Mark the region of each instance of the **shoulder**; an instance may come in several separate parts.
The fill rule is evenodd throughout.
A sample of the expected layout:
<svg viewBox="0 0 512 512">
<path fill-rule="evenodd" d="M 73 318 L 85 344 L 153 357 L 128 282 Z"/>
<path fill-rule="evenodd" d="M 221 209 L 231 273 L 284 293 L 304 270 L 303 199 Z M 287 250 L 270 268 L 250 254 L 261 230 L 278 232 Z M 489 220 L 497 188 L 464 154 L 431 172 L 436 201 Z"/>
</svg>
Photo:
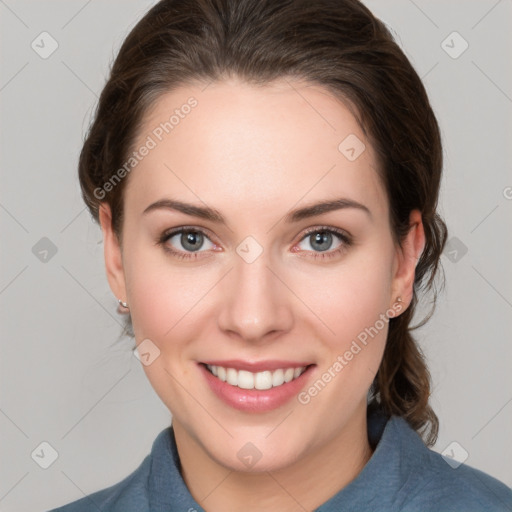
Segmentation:
<svg viewBox="0 0 512 512">
<path fill-rule="evenodd" d="M 80 499 L 49 511 L 50 512 L 144 512 L 148 511 L 148 494 L 147 485 L 150 471 L 151 461 L 151 456 L 147 455 L 138 468 L 125 478 L 116 484 L 88 495 Z"/>
<path fill-rule="evenodd" d="M 507 511 L 512 512 L 512 489 L 495 478 L 477 469 L 465 464 L 458 465 L 425 446 L 419 435 L 401 418 L 398 422 L 395 418 L 393 426 L 397 433 L 401 438 L 401 457 L 403 461 L 404 483 L 397 497 L 397 509 L 404 512 L 423 511 L 431 510 L 435 511 L 452 512 L 464 510 L 466 512 L 481 511 L 490 512 Z"/>
<path fill-rule="evenodd" d="M 491 512 L 506 511 L 512 512 L 512 489 L 493 477 L 473 467 L 463 464 L 454 468 L 439 454 L 427 448 L 428 452 L 424 469 L 418 467 L 412 475 L 415 479 L 414 488 L 407 499 L 407 506 L 402 510 L 442 510 L 446 512 L 465 510 L 466 512 L 479 511 Z"/>
</svg>

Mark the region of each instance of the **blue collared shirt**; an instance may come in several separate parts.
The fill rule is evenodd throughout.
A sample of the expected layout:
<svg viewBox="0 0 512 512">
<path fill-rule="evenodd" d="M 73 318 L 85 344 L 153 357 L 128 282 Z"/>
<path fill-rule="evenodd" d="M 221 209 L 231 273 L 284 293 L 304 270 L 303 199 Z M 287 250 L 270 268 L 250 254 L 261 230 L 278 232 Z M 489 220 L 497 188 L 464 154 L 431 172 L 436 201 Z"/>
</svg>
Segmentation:
<svg viewBox="0 0 512 512">
<path fill-rule="evenodd" d="M 368 437 L 371 445 L 375 450 L 370 459 L 356 478 L 318 508 L 314 512 L 360 512 L 364 511 L 381 512 L 512 512 L 512 489 L 489 475 L 464 464 L 453 468 L 445 458 L 427 447 L 419 436 L 402 417 L 394 416 L 388 418 L 378 411 L 368 414 Z M 203 508 L 193 499 L 180 473 L 180 463 L 172 426 L 162 431 L 154 441 L 151 452 L 134 472 L 118 483 L 61 507 L 49 512 L 205 512 Z"/>
</svg>

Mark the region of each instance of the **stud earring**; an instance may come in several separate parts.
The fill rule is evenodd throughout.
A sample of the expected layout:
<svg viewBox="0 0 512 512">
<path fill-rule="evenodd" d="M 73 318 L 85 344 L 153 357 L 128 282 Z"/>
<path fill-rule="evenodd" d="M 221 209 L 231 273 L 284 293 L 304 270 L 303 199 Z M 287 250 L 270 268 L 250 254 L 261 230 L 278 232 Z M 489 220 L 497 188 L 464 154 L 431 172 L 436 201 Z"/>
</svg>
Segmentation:
<svg viewBox="0 0 512 512">
<path fill-rule="evenodd" d="M 124 308 L 128 309 L 129 307 L 127 303 L 122 301 L 121 299 L 118 299 L 118 303 Z"/>
<path fill-rule="evenodd" d="M 401 296 L 398 296 L 396 300 L 397 302 L 401 303 L 402 301 L 402 300 Z"/>
</svg>

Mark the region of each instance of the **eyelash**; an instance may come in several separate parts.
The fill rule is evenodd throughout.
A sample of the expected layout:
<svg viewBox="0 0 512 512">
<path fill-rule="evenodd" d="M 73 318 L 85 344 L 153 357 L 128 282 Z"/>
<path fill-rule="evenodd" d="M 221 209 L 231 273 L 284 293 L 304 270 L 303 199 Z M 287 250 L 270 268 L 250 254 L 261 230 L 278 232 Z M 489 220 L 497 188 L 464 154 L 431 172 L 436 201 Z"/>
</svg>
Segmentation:
<svg viewBox="0 0 512 512">
<path fill-rule="evenodd" d="M 328 233 L 336 235 L 341 241 L 342 245 L 338 248 L 334 250 L 322 252 L 308 251 L 306 252 L 313 252 L 313 259 L 330 259 L 344 253 L 353 243 L 352 238 L 344 231 L 336 228 L 323 226 L 308 229 L 300 240 L 299 243 L 312 234 L 319 233 Z M 165 251 L 169 253 L 174 257 L 181 260 L 195 260 L 199 258 L 199 253 L 205 251 L 190 252 L 176 251 L 165 244 L 168 240 L 177 234 L 186 232 L 199 233 L 210 239 L 207 233 L 201 229 L 192 227 L 183 227 L 164 232 L 157 241 L 158 245 L 162 246 Z"/>
</svg>

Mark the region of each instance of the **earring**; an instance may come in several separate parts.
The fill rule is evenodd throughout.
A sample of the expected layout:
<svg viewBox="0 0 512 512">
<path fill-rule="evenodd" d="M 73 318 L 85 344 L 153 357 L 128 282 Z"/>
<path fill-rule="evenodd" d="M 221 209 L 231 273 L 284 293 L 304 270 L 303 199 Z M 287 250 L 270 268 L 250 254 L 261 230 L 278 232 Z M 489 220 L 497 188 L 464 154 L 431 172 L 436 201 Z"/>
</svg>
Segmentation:
<svg viewBox="0 0 512 512">
<path fill-rule="evenodd" d="M 123 308 L 128 309 L 129 307 L 127 303 L 122 301 L 121 299 L 118 299 L 118 302 Z"/>
<path fill-rule="evenodd" d="M 396 300 L 397 302 L 401 303 L 402 301 L 402 300 L 401 296 L 398 296 Z"/>
</svg>

